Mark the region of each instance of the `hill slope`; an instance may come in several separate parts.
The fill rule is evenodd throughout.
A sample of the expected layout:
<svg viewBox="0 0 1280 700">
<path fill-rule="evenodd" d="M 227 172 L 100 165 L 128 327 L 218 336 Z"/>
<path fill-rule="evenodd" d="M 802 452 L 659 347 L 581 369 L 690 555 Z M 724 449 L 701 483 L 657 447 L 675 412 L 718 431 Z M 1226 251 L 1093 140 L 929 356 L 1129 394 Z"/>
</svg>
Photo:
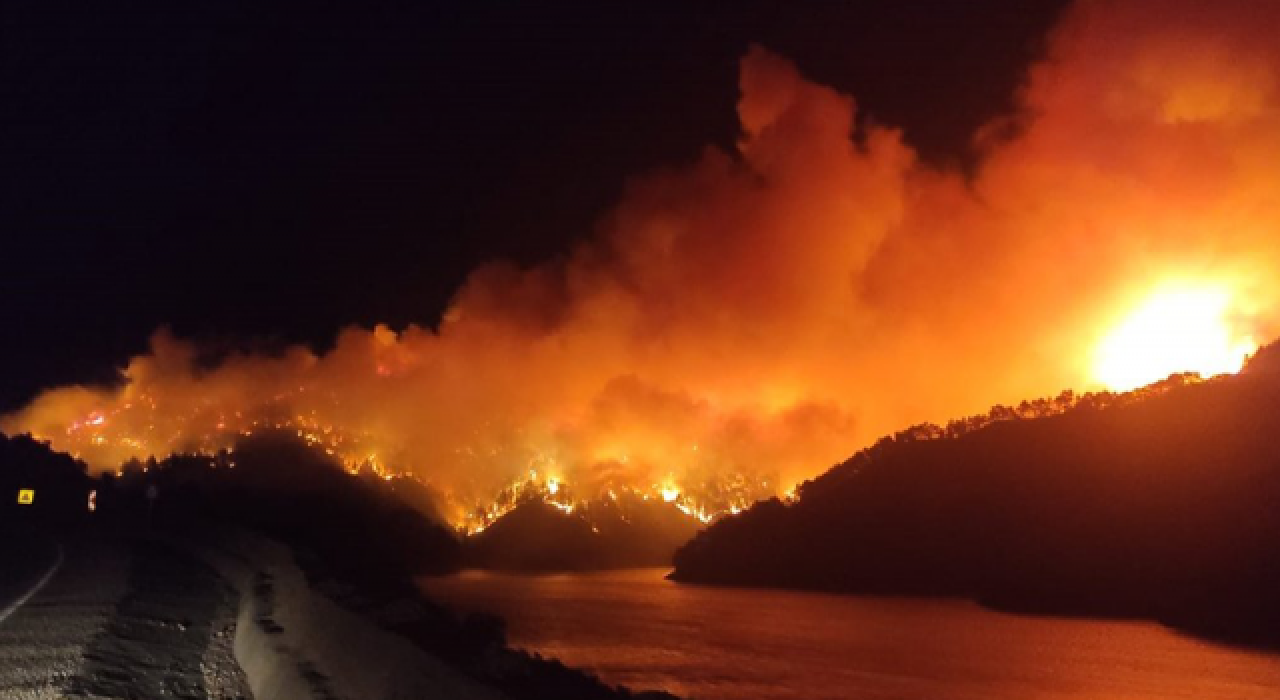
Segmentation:
<svg viewBox="0 0 1280 700">
<path fill-rule="evenodd" d="M 706 529 L 677 553 L 673 578 L 681 581 L 790 587 L 854 592 L 962 596 L 1007 609 L 1056 613 L 1150 617 L 1212 636 L 1259 644 L 1280 643 L 1280 557 L 1280 352 L 1273 346 L 1262 351 L 1240 375 L 1190 384 L 1177 377 L 1158 387 L 1104 400 L 1088 398 L 1057 414 L 1026 420 L 1010 415 L 972 430 L 917 428 L 880 442 L 804 486 L 796 503 L 766 502 Z"/>
<path fill-rule="evenodd" d="M 692 538 L 702 523 L 678 510 L 674 505 L 656 500 L 645 500 L 633 494 L 621 494 L 614 500 L 603 498 L 586 502 L 568 514 L 540 500 L 532 499 L 521 504 L 482 532 L 468 537 L 463 543 L 464 559 L 470 565 L 482 568 L 531 571 L 574 571 L 668 565 L 678 547 Z"/>
</svg>

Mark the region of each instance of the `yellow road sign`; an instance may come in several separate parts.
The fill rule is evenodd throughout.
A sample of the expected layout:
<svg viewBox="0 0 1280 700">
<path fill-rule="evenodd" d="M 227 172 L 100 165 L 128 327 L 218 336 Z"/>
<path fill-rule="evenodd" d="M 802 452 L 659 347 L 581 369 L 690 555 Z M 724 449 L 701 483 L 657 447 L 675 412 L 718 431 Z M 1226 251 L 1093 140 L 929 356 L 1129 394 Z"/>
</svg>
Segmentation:
<svg viewBox="0 0 1280 700">
<path fill-rule="evenodd" d="M 35 492 L 33 489 L 21 489 L 18 493 L 17 502 L 20 504 L 27 504 L 25 505 L 33 504 Z"/>
</svg>

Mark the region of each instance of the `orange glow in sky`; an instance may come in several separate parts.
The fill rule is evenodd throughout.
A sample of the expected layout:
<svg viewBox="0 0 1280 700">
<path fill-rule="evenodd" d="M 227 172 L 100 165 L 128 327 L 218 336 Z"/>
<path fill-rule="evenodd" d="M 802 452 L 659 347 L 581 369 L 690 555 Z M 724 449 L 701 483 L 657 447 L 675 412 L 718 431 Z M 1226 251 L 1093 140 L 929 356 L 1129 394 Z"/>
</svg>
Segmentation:
<svg viewBox="0 0 1280 700">
<path fill-rule="evenodd" d="M 1194 372 L 1207 377 L 1239 371 L 1247 357 L 1258 349 L 1255 340 L 1232 322 L 1232 294 L 1220 287 L 1184 287 L 1162 290 L 1147 298 L 1106 335 L 1097 348 L 1094 366 L 1095 379 L 1110 389 L 1120 391 L 1133 389 L 1181 372 Z"/>
<path fill-rule="evenodd" d="M 635 176 L 594 227 L 560 254 L 535 264 L 493 260 L 470 273 L 437 324 L 343 328 L 324 353 L 303 344 L 270 353 L 230 353 L 212 367 L 201 345 L 162 329 L 111 385 L 54 387 L 0 420 L 0 432 L 32 434 L 104 471 L 116 471 L 126 459 L 187 453 L 212 454 L 262 430 L 289 431 L 356 471 L 415 475 L 485 526 L 530 488 L 563 506 L 610 492 L 666 500 L 701 520 L 779 494 L 905 426 L 987 414 L 993 404 L 1106 388 L 1122 392 L 1186 371 L 1208 376 L 1238 371 L 1245 357 L 1280 333 L 1280 41 L 1280 1 L 1206 3 L 1201 0 L 1086 0 L 1071 5 L 1004 114 L 976 135 L 973 168 L 934 163 L 915 152 L 906 132 L 861 112 L 857 98 L 807 78 L 795 64 L 759 46 L 749 49 L 739 65 L 736 142 L 711 144 L 695 159 Z"/>
</svg>

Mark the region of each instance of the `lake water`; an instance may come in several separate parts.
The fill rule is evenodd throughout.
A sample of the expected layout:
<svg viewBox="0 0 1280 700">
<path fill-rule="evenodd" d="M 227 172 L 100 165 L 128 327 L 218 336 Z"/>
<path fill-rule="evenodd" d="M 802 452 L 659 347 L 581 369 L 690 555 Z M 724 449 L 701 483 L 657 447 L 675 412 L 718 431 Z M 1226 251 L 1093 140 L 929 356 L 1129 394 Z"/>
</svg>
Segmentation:
<svg viewBox="0 0 1280 700">
<path fill-rule="evenodd" d="M 1208 644 L 1148 623 L 1016 616 L 992 612 L 964 602 L 848 596 L 680 585 L 662 579 L 667 570 L 647 569 L 580 574 L 526 575 L 474 572 L 422 580 L 422 588 L 434 598 L 461 610 L 491 612 L 506 618 L 511 644 L 593 671 L 608 682 L 639 689 L 661 689 L 696 700 L 866 699 L 931 700 L 1125 700 L 1183 698 L 1190 700 L 1280 700 L 1280 657 Z"/>
</svg>

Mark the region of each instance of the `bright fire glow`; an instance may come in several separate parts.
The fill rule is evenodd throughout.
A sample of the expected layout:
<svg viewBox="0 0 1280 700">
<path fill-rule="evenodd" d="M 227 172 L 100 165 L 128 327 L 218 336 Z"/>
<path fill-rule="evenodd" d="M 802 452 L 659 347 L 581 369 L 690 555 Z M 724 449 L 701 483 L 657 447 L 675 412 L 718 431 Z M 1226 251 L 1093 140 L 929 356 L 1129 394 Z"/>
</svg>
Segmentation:
<svg viewBox="0 0 1280 700">
<path fill-rule="evenodd" d="M 685 489 L 670 476 L 663 484 L 644 489 L 621 485 L 596 491 L 587 488 L 579 492 L 575 485 L 559 477 L 542 477 L 536 469 L 530 469 L 525 477 L 514 480 L 493 498 L 477 503 L 469 510 L 460 513 L 454 525 L 468 534 L 478 534 L 522 504 L 539 501 L 568 515 L 582 512 L 589 521 L 594 505 L 606 500 L 617 503 L 621 494 L 642 501 L 662 502 L 705 525 L 722 516 L 741 512 L 752 503 L 769 496 L 772 488 L 765 481 L 757 484 L 739 483 L 728 489 L 710 489 L 718 492 L 695 495 L 700 489 Z"/>
<path fill-rule="evenodd" d="M 934 167 L 898 130 L 858 112 L 856 97 L 806 79 L 788 60 L 755 47 L 743 57 L 738 84 L 738 140 L 706 147 L 696 159 L 635 177 L 590 233 L 561 254 L 529 265 L 496 261 L 477 268 L 430 326 L 345 328 L 323 354 L 303 345 L 268 353 L 212 352 L 162 330 L 109 387 L 54 387 L 0 421 L 5 434 L 29 433 L 83 459 L 95 471 L 118 470 L 126 460 L 180 454 L 217 455 L 243 437 L 274 431 L 292 434 L 358 475 L 413 476 L 440 499 L 440 512 L 459 528 L 478 531 L 532 498 L 587 517 L 594 502 L 663 502 L 704 522 L 781 494 L 894 430 L 908 440 L 962 435 L 994 422 L 1058 415 L 1085 401 L 1096 408 L 1140 399 L 1118 393 L 1181 372 L 1211 375 L 1238 370 L 1245 355 L 1280 330 L 1280 177 L 1280 45 L 1266 29 L 1280 25 L 1280 2 L 1221 3 L 1113 0 L 1073 3 L 1009 106 L 975 136 L 972 168 Z M 1193 382 L 1190 374 L 1152 392 Z"/>
<path fill-rule="evenodd" d="M 1232 296 L 1224 289 L 1213 287 L 1168 289 L 1151 296 L 1129 315 L 1105 337 L 1098 347 L 1094 367 L 1095 378 L 1110 389 L 1125 391 L 1163 379 L 1174 373 L 1193 372 L 1205 377 L 1238 372 L 1247 358 L 1258 348 L 1252 337 L 1242 332 L 1232 320 Z"/>
</svg>

